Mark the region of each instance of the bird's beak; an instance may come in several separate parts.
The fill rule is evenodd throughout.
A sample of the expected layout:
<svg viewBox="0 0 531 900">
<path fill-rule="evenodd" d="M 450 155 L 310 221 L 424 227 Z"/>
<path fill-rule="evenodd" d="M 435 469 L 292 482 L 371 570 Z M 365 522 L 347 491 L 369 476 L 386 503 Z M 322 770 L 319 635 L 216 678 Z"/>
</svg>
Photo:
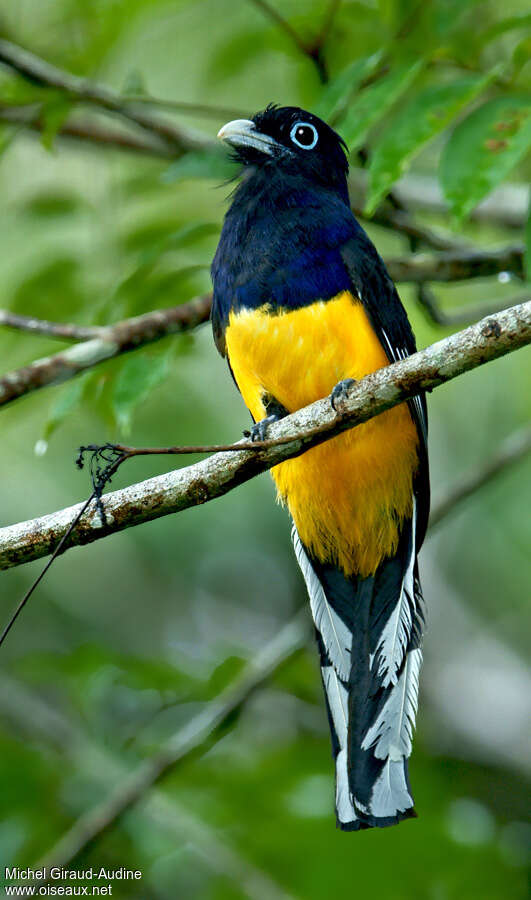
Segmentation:
<svg viewBox="0 0 531 900">
<path fill-rule="evenodd" d="M 244 119 L 238 119 L 229 122 L 222 127 L 217 136 L 218 138 L 235 147 L 251 147 L 259 151 L 268 155 L 273 156 L 281 149 L 279 144 L 271 137 L 258 131 L 253 121 Z"/>
</svg>

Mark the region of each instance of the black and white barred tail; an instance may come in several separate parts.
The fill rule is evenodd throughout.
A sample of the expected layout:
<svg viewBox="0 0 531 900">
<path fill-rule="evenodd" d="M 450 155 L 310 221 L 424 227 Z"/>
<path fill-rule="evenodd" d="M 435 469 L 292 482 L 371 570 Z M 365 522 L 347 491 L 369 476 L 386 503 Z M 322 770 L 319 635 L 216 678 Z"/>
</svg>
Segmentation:
<svg viewBox="0 0 531 900">
<path fill-rule="evenodd" d="M 424 614 L 416 560 L 414 509 L 412 522 L 405 524 L 396 556 L 382 563 L 374 576 L 364 579 L 348 578 L 336 567 L 311 560 L 294 527 L 292 537 L 298 562 L 305 579 L 315 624 L 336 769 L 336 813 L 338 826 L 344 830 L 389 826 L 416 815 L 409 782 L 407 761 L 410 755 L 417 705 L 419 675 L 422 659 L 421 642 Z"/>
</svg>

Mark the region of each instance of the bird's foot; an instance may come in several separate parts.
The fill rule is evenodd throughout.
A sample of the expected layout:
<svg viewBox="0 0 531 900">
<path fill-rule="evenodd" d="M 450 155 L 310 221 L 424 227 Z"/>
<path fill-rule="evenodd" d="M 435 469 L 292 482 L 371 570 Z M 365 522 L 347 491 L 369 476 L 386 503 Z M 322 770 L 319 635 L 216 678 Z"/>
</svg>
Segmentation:
<svg viewBox="0 0 531 900">
<path fill-rule="evenodd" d="M 290 413 L 276 398 L 266 393 L 262 400 L 266 413 L 266 417 L 253 425 L 250 431 L 244 432 L 244 435 L 250 437 L 252 442 L 265 441 L 267 438 L 267 431 L 270 425 L 280 420 Z"/>
<path fill-rule="evenodd" d="M 331 392 L 330 399 L 331 405 L 335 412 L 341 412 L 341 407 L 344 403 L 348 395 L 348 392 L 351 386 L 356 383 L 356 379 L 348 378 L 337 383 Z"/>
<path fill-rule="evenodd" d="M 284 416 L 274 413 L 254 424 L 250 430 L 249 435 L 252 442 L 261 442 L 267 440 L 267 430 L 271 424 L 280 420 Z"/>
</svg>

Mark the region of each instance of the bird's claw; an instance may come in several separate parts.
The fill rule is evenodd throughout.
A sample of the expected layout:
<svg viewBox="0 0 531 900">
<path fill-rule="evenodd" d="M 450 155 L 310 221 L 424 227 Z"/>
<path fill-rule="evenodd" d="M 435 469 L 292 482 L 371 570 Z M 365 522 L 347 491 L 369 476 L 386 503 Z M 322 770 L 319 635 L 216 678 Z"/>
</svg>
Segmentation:
<svg viewBox="0 0 531 900">
<path fill-rule="evenodd" d="M 348 395 L 349 388 L 357 381 L 351 378 L 346 378 L 336 384 L 331 393 L 330 398 L 331 405 L 335 412 L 341 412 L 340 408 Z"/>
<path fill-rule="evenodd" d="M 250 430 L 250 438 L 252 442 L 264 442 L 267 438 L 267 431 L 270 425 L 280 419 L 280 416 L 276 414 L 272 414 L 254 424 Z"/>
</svg>

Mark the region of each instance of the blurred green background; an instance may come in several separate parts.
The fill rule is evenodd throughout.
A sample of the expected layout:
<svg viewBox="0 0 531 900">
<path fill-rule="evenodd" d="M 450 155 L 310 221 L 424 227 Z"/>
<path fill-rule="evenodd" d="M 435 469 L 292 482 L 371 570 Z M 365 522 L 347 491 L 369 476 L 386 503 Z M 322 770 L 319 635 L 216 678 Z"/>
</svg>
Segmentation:
<svg viewBox="0 0 531 900">
<path fill-rule="evenodd" d="M 172 827 L 152 821 L 139 804 L 70 866 L 142 869 L 142 882 L 114 883 L 113 896 L 145 898 L 322 898 L 369 895 L 391 900 L 488 900 L 526 897 L 531 836 L 529 813 L 530 670 L 524 658 L 529 643 L 531 460 L 527 457 L 463 504 L 429 535 L 420 559 L 429 616 L 417 733 L 410 770 L 420 818 L 391 829 L 344 835 L 334 829 L 333 770 L 315 648 L 311 643 L 249 700 L 237 721 L 209 751 L 179 767 L 161 786 L 172 805 Z M 131 769 L 181 726 L 276 634 L 306 598 L 289 539 L 289 518 L 276 504 L 269 476 L 261 476 L 220 500 L 71 551 L 55 564 L 1 650 L 0 725 L 0 865 L 31 865 L 114 783 L 113 764 Z M 392 0 L 332 3 L 334 15 L 322 54 L 321 72 L 258 3 L 242 0 L 2 0 L 0 33 L 55 64 L 123 91 L 255 112 L 271 101 L 324 110 L 337 117 L 337 127 L 363 155 L 352 160 L 357 175 L 368 164 L 374 206 L 404 171 L 421 186 L 435 184 L 440 161 L 454 213 L 419 210 L 418 220 L 487 248 L 523 240 L 523 228 L 507 227 L 493 215 L 470 220 L 464 216 L 477 200 L 477 165 L 450 153 L 449 134 L 473 109 L 499 97 L 530 97 L 530 17 L 524 0 L 503 3 L 438 0 L 418 4 Z M 210 289 L 209 268 L 227 199 L 226 168 L 217 155 L 193 154 L 176 162 L 56 136 L 72 108 L 59 93 L 29 84 L 5 68 L 0 73 L 0 106 L 42 103 L 45 136 L 4 124 L 0 133 L 0 280 L 3 306 L 18 313 L 86 324 L 109 323 L 159 307 L 180 303 Z M 233 441 L 249 423 L 247 414 L 206 326 L 105 364 L 72 382 L 38 392 L 2 410 L 1 525 L 59 510 L 89 494 L 89 479 L 72 464 L 79 444 L 121 439 L 138 446 Z M 435 499 L 443 497 L 459 476 L 485 463 L 504 438 L 528 420 L 531 406 L 531 358 L 522 350 L 438 388 L 429 398 L 431 467 Z M 526 288 L 511 276 L 435 287 L 445 310 L 521 297 Z M 65 344 L 3 329 L 0 334 L 2 372 L 61 349 Z M 380 93 L 364 103 L 372 118 L 362 135 L 351 63 L 381 53 Z M 330 11 L 328 3 L 289 0 L 275 7 L 307 42 L 318 34 Z M 43 564 L 39 562 L 2 572 L 1 610 L 4 621 Z M 451 332 L 426 318 L 410 285 L 399 288 L 421 347 Z M 448 110 L 447 87 L 464 78 L 477 79 L 440 128 L 429 109 L 437 90 Z M 503 179 L 525 186 L 531 170 L 522 149 L 505 172 L 485 168 L 483 193 Z M 112 483 L 123 486 L 174 466 L 174 460 L 131 460 Z M 367 229 L 384 257 L 407 255 L 411 248 L 402 234 L 368 223 Z M 173 118 L 213 138 L 227 115 Z M 324 65 L 341 101 L 336 110 L 322 81 Z M 393 152 L 393 138 L 407 132 L 403 159 Z M 423 115 L 429 126 L 425 136 L 407 134 Z"/>
</svg>

